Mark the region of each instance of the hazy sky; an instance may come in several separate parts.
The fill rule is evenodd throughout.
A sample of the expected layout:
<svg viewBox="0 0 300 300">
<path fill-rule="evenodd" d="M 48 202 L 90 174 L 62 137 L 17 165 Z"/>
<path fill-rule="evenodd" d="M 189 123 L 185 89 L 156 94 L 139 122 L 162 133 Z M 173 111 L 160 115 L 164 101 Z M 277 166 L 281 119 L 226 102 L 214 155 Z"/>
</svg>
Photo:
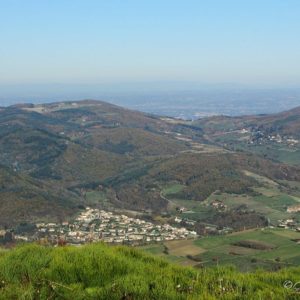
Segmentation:
<svg viewBox="0 0 300 300">
<path fill-rule="evenodd" d="M 300 86 L 300 0 L 294 0 L 119 0 L 0 0 L 0 85 L 19 84 L 75 84 L 86 84 L 143 81 L 192 81 L 206 83 L 237 83 L 248 84 L 289 85 Z"/>
</svg>

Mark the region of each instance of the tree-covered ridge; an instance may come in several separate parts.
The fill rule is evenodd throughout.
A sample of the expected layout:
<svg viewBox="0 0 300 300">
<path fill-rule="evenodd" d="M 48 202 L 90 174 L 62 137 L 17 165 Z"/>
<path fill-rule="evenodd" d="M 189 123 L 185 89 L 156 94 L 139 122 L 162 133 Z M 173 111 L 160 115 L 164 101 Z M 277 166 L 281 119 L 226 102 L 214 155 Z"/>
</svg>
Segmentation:
<svg viewBox="0 0 300 300">
<path fill-rule="evenodd" d="M 289 188 L 290 182 L 298 184 L 300 178 L 299 164 L 287 165 L 284 159 L 279 162 L 251 151 L 229 147 L 229 143 L 217 141 L 214 129 L 220 133 L 222 138 L 228 139 L 235 145 L 239 143 L 257 149 L 262 146 L 270 155 L 273 151 L 296 162 L 300 152 L 288 147 L 285 153 L 276 149 L 282 144 L 276 143 L 258 146 L 246 143 L 242 135 L 251 135 L 240 123 L 231 125 L 232 118 L 224 118 L 226 124 L 221 123 L 222 118 L 211 118 L 193 122 L 155 116 L 122 108 L 108 103 L 88 100 L 90 101 L 67 102 L 37 105 L 18 105 L 0 109 L 0 178 L 7 178 L 0 183 L 0 228 L 12 228 L 23 222 L 31 223 L 42 222 L 59 222 L 68 220 L 79 211 L 79 207 L 90 206 L 152 212 L 153 214 L 170 213 L 177 206 L 189 206 L 190 200 L 197 201 L 196 207 L 210 197 L 215 197 L 216 193 L 253 196 L 253 189 L 261 188 L 262 183 L 256 175 L 267 177 L 280 185 L 280 190 L 289 195 L 300 197 L 300 187 Z M 180 189 L 170 195 L 164 195 L 164 188 L 175 184 L 180 185 Z M 261 121 L 272 117 L 257 117 Z M 284 115 L 272 116 L 278 120 Z M 101 193 L 101 197 L 88 197 Z M 295 110 L 292 114 L 298 116 L 299 112 Z M 231 136 L 232 131 L 239 136 Z M 293 122 L 299 123 L 295 117 Z M 248 176 L 254 172 L 256 176 Z"/>
<path fill-rule="evenodd" d="M 299 294 L 296 290 L 297 286 L 293 288 L 290 282 L 295 283 L 300 279 L 300 268 L 285 269 L 275 273 L 260 271 L 253 273 L 239 273 L 231 267 L 222 267 L 198 270 L 172 265 L 163 260 L 153 257 L 133 248 L 123 247 L 113 247 L 102 244 L 92 244 L 81 247 L 49 247 L 34 245 L 21 246 L 9 251 L 0 252 L 0 299 L 299 299 Z"/>
</svg>

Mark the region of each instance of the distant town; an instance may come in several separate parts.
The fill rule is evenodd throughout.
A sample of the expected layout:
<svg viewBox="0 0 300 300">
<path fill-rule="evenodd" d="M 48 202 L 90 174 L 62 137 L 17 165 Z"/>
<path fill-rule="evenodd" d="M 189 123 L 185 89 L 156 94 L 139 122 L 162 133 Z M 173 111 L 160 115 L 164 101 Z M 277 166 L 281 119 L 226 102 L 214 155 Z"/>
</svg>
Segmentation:
<svg viewBox="0 0 300 300">
<path fill-rule="evenodd" d="M 168 224 L 158 225 L 137 218 L 129 217 L 125 215 L 87 207 L 83 212 L 81 212 L 75 220 L 71 222 L 55 223 L 39 223 L 35 224 L 34 232 L 18 234 L 13 235 L 7 231 L 0 232 L 0 236 L 9 235 L 5 237 L 17 241 L 31 242 L 44 240 L 52 244 L 64 243 L 62 244 L 76 245 L 85 244 L 85 243 L 102 241 L 108 243 L 118 244 L 139 245 L 154 242 L 193 238 L 197 237 L 197 233 L 182 227 L 174 227 Z"/>
<path fill-rule="evenodd" d="M 180 218 L 176 216 L 174 220 L 175 227 L 168 224 L 156 224 L 134 217 L 130 217 L 123 214 L 114 213 L 99 209 L 87 207 L 72 221 L 67 221 L 60 223 L 35 223 L 33 230 L 26 232 L 19 233 L 9 229 L 5 230 L 0 230 L 0 242 L 8 243 L 13 242 L 43 242 L 54 245 L 60 244 L 69 245 L 79 245 L 87 243 L 104 241 L 105 243 L 118 244 L 123 244 L 136 246 L 159 242 L 184 239 L 192 239 L 197 238 L 199 233 L 190 228 L 194 228 L 195 221 Z M 300 225 L 293 219 L 278 220 L 276 227 L 294 230 L 300 232 Z M 221 230 L 217 230 L 215 226 L 205 226 L 205 231 L 210 232 L 214 235 L 217 234 L 224 234 L 232 232 L 232 229 L 226 227 Z M 222 201 L 216 200 L 209 204 L 219 211 L 224 211 L 227 207 Z M 288 207 L 287 212 L 292 213 L 300 210 L 300 205 L 296 205 Z M 183 225 L 189 225 L 190 229 L 188 229 Z M 269 225 L 270 229 L 275 226 Z"/>
<path fill-rule="evenodd" d="M 291 147 L 294 147 L 299 145 L 299 141 L 292 136 L 283 136 L 277 133 L 278 134 L 271 134 L 265 133 L 262 131 L 258 129 L 252 128 L 251 131 L 251 138 L 249 138 L 249 143 L 252 144 L 259 145 L 267 143 L 273 143 L 284 144 Z M 241 133 L 247 133 L 250 131 L 247 129 L 243 129 L 242 128 Z"/>
</svg>

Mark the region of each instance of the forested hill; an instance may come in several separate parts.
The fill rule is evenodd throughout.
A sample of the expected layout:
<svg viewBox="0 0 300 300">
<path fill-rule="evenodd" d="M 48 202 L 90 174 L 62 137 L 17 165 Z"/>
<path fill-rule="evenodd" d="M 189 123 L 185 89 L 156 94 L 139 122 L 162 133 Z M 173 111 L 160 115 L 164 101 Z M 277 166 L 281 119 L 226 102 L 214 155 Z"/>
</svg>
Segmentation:
<svg viewBox="0 0 300 300">
<path fill-rule="evenodd" d="M 264 155 L 251 150 L 246 139 L 225 134 L 226 129 L 235 133 L 245 126 L 250 141 L 261 142 L 249 128 L 264 133 L 261 128 L 268 128 L 266 124 L 277 122 L 275 127 L 287 131 L 299 125 L 299 109 L 278 115 L 253 117 L 249 119 L 214 117 L 193 122 L 151 115 L 126 109 L 100 101 L 87 100 L 75 102 L 64 102 L 38 105 L 22 104 L 0 108 L 0 200 L 0 227 L 16 225 L 22 222 L 53 221 L 62 221 L 71 217 L 82 207 L 87 205 L 143 211 L 147 210 L 154 214 L 169 213 L 178 204 L 176 200 L 202 202 L 215 193 L 253 194 L 255 189 L 263 185 L 258 176 L 266 177 L 280 185 L 281 191 L 289 193 L 292 188 L 286 182 L 298 182 L 300 178 L 297 147 L 287 149 L 294 159 L 292 163 L 279 157 Z M 230 148 L 230 143 L 237 144 L 238 141 L 244 148 L 240 149 Z M 165 192 L 171 186 L 175 186 L 168 197 Z M 281 139 L 297 139 L 293 137 L 285 136 Z M 222 137 L 230 138 L 225 142 Z M 268 155 L 274 153 L 268 149 Z"/>
</svg>

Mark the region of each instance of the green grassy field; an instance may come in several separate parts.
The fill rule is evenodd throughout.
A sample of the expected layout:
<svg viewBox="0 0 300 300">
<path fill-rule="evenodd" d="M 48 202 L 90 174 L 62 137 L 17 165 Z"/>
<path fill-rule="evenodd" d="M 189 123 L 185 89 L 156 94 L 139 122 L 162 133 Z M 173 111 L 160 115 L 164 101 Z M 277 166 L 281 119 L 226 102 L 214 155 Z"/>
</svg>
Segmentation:
<svg viewBox="0 0 300 300">
<path fill-rule="evenodd" d="M 241 271 L 250 271 L 261 268 L 272 270 L 287 266 L 300 266 L 300 245 L 291 239 L 300 239 L 300 233 L 294 231 L 274 228 L 275 229 L 257 229 L 238 232 L 227 235 L 209 236 L 194 240 L 193 245 L 189 246 L 191 241 L 182 240 L 177 243 L 170 244 L 170 242 L 162 244 L 149 245 L 142 248 L 144 251 L 161 256 L 184 265 L 195 265 L 207 267 L 221 265 L 235 265 Z M 248 240 L 259 242 L 263 245 L 272 245 L 273 249 L 261 250 L 233 245 L 238 242 Z M 193 262 L 186 256 L 191 254 L 197 258 Z M 168 254 L 166 254 L 164 244 L 169 249 Z M 199 247 L 199 252 L 195 251 L 195 246 Z"/>
<path fill-rule="evenodd" d="M 182 214 L 180 216 L 190 219 L 204 221 L 214 213 L 214 211 L 210 205 L 211 202 L 215 200 L 220 200 L 227 205 L 228 209 L 233 209 L 238 207 L 243 204 L 247 206 L 249 210 L 253 210 L 266 216 L 273 224 L 278 224 L 278 220 L 296 217 L 297 219 L 297 214 L 293 213 L 287 213 L 287 207 L 292 205 L 299 204 L 298 196 L 293 196 L 279 191 L 276 187 L 268 188 L 263 187 L 261 188 L 256 188 L 253 190 L 259 193 L 255 196 L 244 194 L 229 194 L 225 193 L 219 194 L 214 193 L 208 197 L 205 201 L 201 201 L 178 199 L 172 199 L 172 195 L 167 195 L 167 197 L 173 205 L 173 211 L 175 214 L 175 207 L 184 207 L 189 211 Z"/>
<path fill-rule="evenodd" d="M 101 191 L 90 191 L 86 193 L 86 201 L 87 205 L 91 205 L 100 203 L 104 203 L 107 202 L 107 198 L 105 193 Z"/>
<path fill-rule="evenodd" d="M 300 239 L 300 233 L 288 230 L 274 229 L 257 229 L 233 234 L 225 236 L 207 237 L 196 241 L 195 244 L 207 250 L 203 256 L 202 254 L 203 263 L 207 265 L 213 265 L 217 263 L 224 264 L 231 263 L 243 270 L 246 271 L 262 266 L 268 268 L 273 266 L 276 258 L 280 259 L 277 265 L 289 265 L 292 258 L 295 266 L 300 264 L 300 245 L 290 239 Z M 259 250 L 233 246 L 234 243 L 243 240 L 253 240 L 268 243 L 274 245 L 274 249 L 270 250 Z M 218 261 L 212 261 L 212 257 L 217 257 Z M 253 267 L 251 261 L 255 262 Z"/>
<path fill-rule="evenodd" d="M 272 159 L 292 165 L 299 165 L 300 161 L 300 153 L 299 146 L 292 148 L 291 149 L 288 145 L 276 143 L 261 144 L 263 145 L 258 144 L 252 145 L 247 143 L 247 138 L 245 142 L 245 135 L 236 132 L 232 132 L 215 137 L 215 139 L 218 143 L 230 145 L 230 148 L 236 150 L 252 152 L 253 153 L 261 156 L 265 156 Z M 222 129 L 226 131 L 226 128 Z"/>
<path fill-rule="evenodd" d="M 146 299 L 168 300 L 179 299 L 211 299 L 299 299 L 299 294 L 295 288 L 285 288 L 284 284 L 288 279 L 295 284 L 300 278 L 300 268 L 290 268 L 275 272 L 258 271 L 254 273 L 240 273 L 232 267 L 222 267 L 199 269 L 198 270 L 188 267 L 182 267 L 169 263 L 162 259 L 146 254 L 139 250 L 127 247 L 108 246 L 103 244 L 93 244 L 80 247 L 46 247 L 35 245 L 22 246 L 6 252 L 0 256 L 0 299 L 6 300 L 15 299 L 105 299 Z"/>
<path fill-rule="evenodd" d="M 166 196 L 170 195 L 175 194 L 181 191 L 184 187 L 183 185 L 176 183 L 174 184 L 172 184 L 167 186 L 162 190 L 162 194 L 165 196 Z"/>
<path fill-rule="evenodd" d="M 275 181 L 267 177 L 245 170 L 243 172 L 246 176 L 255 180 L 258 184 L 245 193 L 234 193 L 218 192 L 216 191 L 210 194 L 206 199 L 201 201 L 197 200 L 186 199 L 180 198 L 181 193 L 187 186 L 174 182 L 168 185 L 161 187 L 161 195 L 170 201 L 169 202 L 168 210 L 173 214 L 177 214 L 176 209 L 178 207 L 185 207 L 187 211 L 180 216 L 191 220 L 200 221 L 206 223 L 212 223 L 208 221 L 217 211 L 210 205 L 213 201 L 218 200 L 222 201 L 227 206 L 227 210 L 233 210 L 243 205 L 250 211 L 254 211 L 259 214 L 263 215 L 270 220 L 271 224 L 277 226 L 279 222 L 279 220 L 293 218 L 299 219 L 299 214 L 295 213 L 288 213 L 286 208 L 300 203 L 300 187 L 298 182 L 294 182 L 281 180 Z"/>
<path fill-rule="evenodd" d="M 259 213 L 264 215 L 270 219 L 271 223 L 278 224 L 278 220 L 283 219 L 293 218 L 297 214 L 286 213 L 287 206 L 298 204 L 298 203 L 294 198 L 289 195 L 282 193 L 275 195 L 268 195 L 270 196 L 262 195 L 255 196 L 243 195 L 226 194 L 218 195 L 212 195 L 207 201 L 209 204 L 212 200 L 217 199 L 222 201 L 230 208 L 234 208 L 239 206 L 243 204 L 247 205 L 248 209 L 252 209 Z M 267 191 L 271 194 L 274 190 Z"/>
</svg>

